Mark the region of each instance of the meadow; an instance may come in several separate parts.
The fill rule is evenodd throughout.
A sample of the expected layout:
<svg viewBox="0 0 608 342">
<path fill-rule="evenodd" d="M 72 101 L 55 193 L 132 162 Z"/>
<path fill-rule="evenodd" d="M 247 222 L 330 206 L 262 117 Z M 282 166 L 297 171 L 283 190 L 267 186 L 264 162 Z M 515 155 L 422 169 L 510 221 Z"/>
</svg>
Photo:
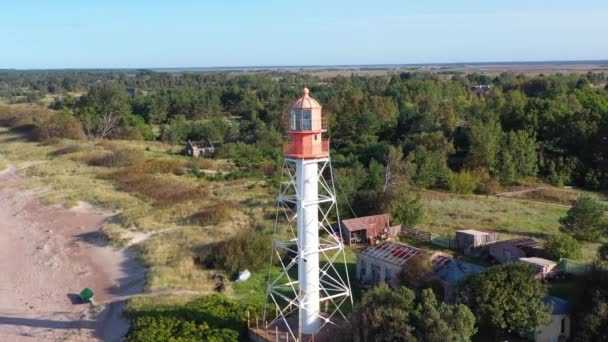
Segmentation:
<svg viewBox="0 0 608 342">
<path fill-rule="evenodd" d="M 215 283 L 209 278 L 218 271 L 205 269 L 195 264 L 194 258 L 202 250 L 233 235 L 254 222 L 264 224 L 273 205 L 268 186 L 259 179 L 240 178 L 229 180 L 207 180 L 203 171 L 224 172 L 228 174 L 236 169 L 230 162 L 223 160 L 190 160 L 179 155 L 180 146 L 151 142 L 125 142 L 117 141 L 92 144 L 85 142 L 62 141 L 51 146 L 28 141 L 21 135 L 0 127 L 0 152 L 5 158 L 0 160 L 5 165 L 13 165 L 19 174 L 27 176 L 26 189 L 37 192 L 46 203 L 74 207 L 83 200 L 113 214 L 103 232 L 112 244 L 119 246 L 134 245 L 142 262 L 148 269 L 146 289 L 152 291 L 175 289 L 195 291 L 201 294 L 211 293 Z"/>
</svg>

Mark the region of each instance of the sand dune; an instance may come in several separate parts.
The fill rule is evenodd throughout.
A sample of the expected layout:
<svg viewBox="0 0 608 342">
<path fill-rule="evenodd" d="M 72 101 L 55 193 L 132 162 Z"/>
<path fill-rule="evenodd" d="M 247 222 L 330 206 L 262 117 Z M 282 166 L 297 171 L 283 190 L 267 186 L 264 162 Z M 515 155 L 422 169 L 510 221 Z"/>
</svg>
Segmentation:
<svg viewBox="0 0 608 342">
<path fill-rule="evenodd" d="M 23 191 L 18 188 L 23 179 L 15 173 L 14 167 L 0 173 L 0 341 L 87 341 L 92 340 L 115 341 L 120 340 L 128 330 L 128 322 L 121 316 L 125 296 L 141 292 L 144 272 L 127 250 L 120 250 L 108 247 L 99 232 L 109 215 L 84 204 L 72 209 L 43 205 L 34 192 Z M 86 286 L 95 292 L 96 305 L 78 303 L 76 296 Z"/>
</svg>

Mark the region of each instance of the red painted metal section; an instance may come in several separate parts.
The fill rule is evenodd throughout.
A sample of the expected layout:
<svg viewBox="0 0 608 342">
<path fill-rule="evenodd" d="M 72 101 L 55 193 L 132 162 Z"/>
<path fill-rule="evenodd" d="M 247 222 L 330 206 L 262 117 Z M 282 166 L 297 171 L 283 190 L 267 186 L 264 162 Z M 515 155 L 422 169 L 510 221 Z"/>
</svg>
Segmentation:
<svg viewBox="0 0 608 342">
<path fill-rule="evenodd" d="M 315 159 L 329 157 L 329 140 L 323 138 L 323 133 L 327 131 L 327 118 L 322 113 L 320 104 L 313 98 L 309 96 L 309 90 L 304 88 L 301 97 L 291 106 L 290 121 L 290 129 L 291 141 L 284 144 L 283 148 L 284 156 L 288 158 L 297 159 Z"/>
</svg>

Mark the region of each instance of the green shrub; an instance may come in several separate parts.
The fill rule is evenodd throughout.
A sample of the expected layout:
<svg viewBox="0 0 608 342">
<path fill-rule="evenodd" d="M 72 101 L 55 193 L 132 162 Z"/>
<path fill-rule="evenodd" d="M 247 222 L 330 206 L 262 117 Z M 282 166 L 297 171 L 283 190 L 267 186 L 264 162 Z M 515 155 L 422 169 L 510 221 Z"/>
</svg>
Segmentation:
<svg viewBox="0 0 608 342">
<path fill-rule="evenodd" d="M 210 268 L 219 268 L 225 270 L 234 276 L 239 272 L 247 269 L 250 271 L 256 271 L 268 266 L 268 259 L 272 251 L 272 245 L 271 236 L 254 230 L 249 228 L 241 232 L 239 232 L 232 238 L 219 244 L 209 252 L 203 259 L 206 266 Z"/>
<path fill-rule="evenodd" d="M 500 183 L 496 178 L 491 177 L 488 171 L 484 168 L 480 168 L 473 171 L 473 176 L 477 179 L 478 183 L 477 189 L 475 191 L 480 194 L 489 195 L 495 194 L 499 192 L 501 188 Z"/>
<path fill-rule="evenodd" d="M 213 205 L 208 208 L 189 217 L 187 220 L 189 223 L 198 225 L 203 226 L 216 225 L 229 220 L 236 208 L 235 204 L 231 202 L 222 202 L 217 204 Z"/>
<path fill-rule="evenodd" d="M 545 244 L 545 250 L 549 258 L 555 260 L 559 260 L 560 258 L 579 259 L 582 257 L 582 243 L 570 236 L 565 234 L 556 234 L 549 236 Z"/>
<path fill-rule="evenodd" d="M 448 188 L 451 193 L 462 194 L 469 194 L 473 193 L 478 186 L 478 180 L 476 176 L 472 173 L 468 171 L 462 171 L 457 173 L 451 173 L 448 177 Z"/>
<path fill-rule="evenodd" d="M 134 165 L 142 160 L 143 156 L 143 151 L 127 148 L 123 148 L 105 154 L 99 157 L 88 160 L 88 164 L 93 166 L 114 167 L 120 167 Z"/>
<path fill-rule="evenodd" d="M 50 143 L 62 138 L 77 140 L 83 140 L 85 137 L 81 122 L 68 112 L 50 112 L 47 116 L 39 120 L 35 120 L 35 128 L 30 133 L 30 139 L 41 142 Z"/>
<path fill-rule="evenodd" d="M 247 319 L 248 315 L 252 318 L 259 317 L 259 309 L 252 306 L 243 304 L 221 295 L 213 295 L 198 299 L 186 305 L 145 307 L 137 310 L 127 309 L 124 314 L 133 321 L 127 340 L 132 342 L 173 341 L 236 341 L 246 336 Z"/>
</svg>

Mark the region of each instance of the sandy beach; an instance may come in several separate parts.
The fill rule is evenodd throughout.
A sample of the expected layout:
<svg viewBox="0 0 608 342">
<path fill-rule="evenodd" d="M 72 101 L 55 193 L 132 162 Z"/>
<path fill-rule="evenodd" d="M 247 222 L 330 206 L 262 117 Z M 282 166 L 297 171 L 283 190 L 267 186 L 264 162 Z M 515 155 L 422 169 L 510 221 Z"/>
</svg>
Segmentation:
<svg viewBox="0 0 608 342">
<path fill-rule="evenodd" d="M 128 250 L 113 248 L 107 245 L 98 232 L 110 216 L 84 203 L 74 208 L 68 209 L 61 206 L 45 206 L 34 192 L 20 190 L 19 186 L 23 179 L 10 167 L 0 174 L 0 341 L 120 341 L 129 329 L 128 321 L 122 317 L 125 296 L 142 292 L 144 272 Z M 76 295 L 87 286 L 95 292 L 95 304 L 80 303 Z"/>
</svg>

